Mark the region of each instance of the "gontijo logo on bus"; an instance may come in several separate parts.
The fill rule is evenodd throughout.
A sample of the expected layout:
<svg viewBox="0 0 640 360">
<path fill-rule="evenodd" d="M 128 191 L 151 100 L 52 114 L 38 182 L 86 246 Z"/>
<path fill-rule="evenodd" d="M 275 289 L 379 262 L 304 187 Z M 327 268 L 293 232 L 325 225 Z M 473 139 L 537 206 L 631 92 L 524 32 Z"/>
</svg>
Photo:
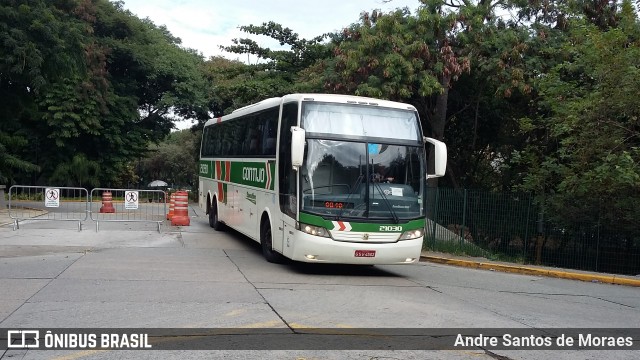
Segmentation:
<svg viewBox="0 0 640 360">
<path fill-rule="evenodd" d="M 274 185 L 273 178 L 275 171 L 275 161 L 270 161 L 258 162 L 254 161 L 250 162 L 238 161 L 210 161 L 200 160 L 200 176 L 201 176 L 228 183 L 245 185 L 262 189 L 273 190 Z"/>
<path fill-rule="evenodd" d="M 231 182 L 259 188 L 273 190 L 273 179 L 272 175 L 274 172 L 275 162 L 272 163 L 266 162 L 235 162 L 231 164 Z"/>
<path fill-rule="evenodd" d="M 264 168 L 260 168 L 260 169 L 252 167 L 243 167 L 242 174 L 242 180 L 247 181 L 262 183 L 266 182 L 265 181 L 265 174 L 266 172 Z"/>
</svg>

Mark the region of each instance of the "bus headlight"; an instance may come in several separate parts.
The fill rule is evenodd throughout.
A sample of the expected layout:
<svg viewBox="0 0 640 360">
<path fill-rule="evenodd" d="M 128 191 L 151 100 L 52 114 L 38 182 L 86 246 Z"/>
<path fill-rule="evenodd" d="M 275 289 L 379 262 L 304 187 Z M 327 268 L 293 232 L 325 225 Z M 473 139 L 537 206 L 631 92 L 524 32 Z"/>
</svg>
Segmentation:
<svg viewBox="0 0 640 360">
<path fill-rule="evenodd" d="M 306 224 L 300 223 L 300 229 L 304 232 L 311 235 L 330 238 L 330 235 L 327 229 L 320 227 Z"/>
<path fill-rule="evenodd" d="M 399 240 L 409 240 L 418 238 L 423 237 L 424 233 L 423 229 L 417 229 L 413 230 L 406 231 L 400 236 Z"/>
</svg>

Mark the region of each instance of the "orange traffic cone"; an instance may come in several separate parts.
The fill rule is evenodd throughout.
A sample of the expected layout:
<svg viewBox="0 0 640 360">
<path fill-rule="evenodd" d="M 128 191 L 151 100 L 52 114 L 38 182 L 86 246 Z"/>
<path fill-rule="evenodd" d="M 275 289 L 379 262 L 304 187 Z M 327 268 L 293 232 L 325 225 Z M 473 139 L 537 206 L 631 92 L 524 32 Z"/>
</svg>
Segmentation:
<svg viewBox="0 0 640 360">
<path fill-rule="evenodd" d="M 99 211 L 101 213 L 115 213 L 115 209 L 113 206 L 112 198 L 112 194 L 110 191 L 106 191 L 102 193 L 102 206 Z"/>
<path fill-rule="evenodd" d="M 175 193 L 171 193 L 170 196 L 169 211 L 166 218 L 167 220 L 171 220 L 174 215 L 175 203 Z"/>
<path fill-rule="evenodd" d="M 175 194 L 175 198 L 174 213 L 171 219 L 171 226 L 190 226 L 190 219 L 188 213 L 188 193 L 185 191 L 177 191 Z"/>
</svg>

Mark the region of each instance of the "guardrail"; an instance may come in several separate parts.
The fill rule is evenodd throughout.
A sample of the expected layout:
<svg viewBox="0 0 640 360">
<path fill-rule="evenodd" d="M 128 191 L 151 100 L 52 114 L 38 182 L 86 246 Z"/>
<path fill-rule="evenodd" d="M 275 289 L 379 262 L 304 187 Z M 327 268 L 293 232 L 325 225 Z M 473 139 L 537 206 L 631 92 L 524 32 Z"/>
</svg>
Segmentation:
<svg viewBox="0 0 640 360">
<path fill-rule="evenodd" d="M 14 220 L 13 225 L 13 231 L 19 229 L 19 222 L 25 220 L 78 221 L 78 231 L 82 231 L 82 221 L 86 220 L 89 209 L 88 204 L 88 194 L 85 188 L 65 187 L 39 186 L 29 186 L 15 185 L 10 187 L 9 192 L 8 205 L 10 218 Z"/>
<path fill-rule="evenodd" d="M 164 191 L 160 190 L 119 189 L 103 188 L 95 188 L 90 192 L 89 205 L 89 213 L 91 218 L 96 224 L 96 232 L 99 232 L 99 222 L 148 222 L 157 223 L 158 232 L 161 232 L 162 223 L 166 220 L 167 212 L 167 195 Z"/>
</svg>

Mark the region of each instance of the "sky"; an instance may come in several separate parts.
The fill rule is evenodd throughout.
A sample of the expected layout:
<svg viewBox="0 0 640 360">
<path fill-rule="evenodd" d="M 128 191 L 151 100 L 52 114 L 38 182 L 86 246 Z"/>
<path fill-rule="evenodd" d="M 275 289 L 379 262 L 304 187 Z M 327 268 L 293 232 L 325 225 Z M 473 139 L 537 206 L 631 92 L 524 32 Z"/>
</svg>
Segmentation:
<svg viewBox="0 0 640 360">
<path fill-rule="evenodd" d="M 260 25 L 265 22 L 273 21 L 291 29 L 303 38 L 309 39 L 327 32 L 338 31 L 347 26 L 358 21 L 361 12 L 376 9 L 387 11 L 397 8 L 408 7 L 413 11 L 419 6 L 419 0 L 329 0 L 314 1 L 293 0 L 124 0 L 124 7 L 140 18 L 149 18 L 157 25 L 165 25 L 172 34 L 180 38 L 184 47 L 195 49 L 207 58 L 211 56 L 220 56 L 252 63 L 257 59 L 238 58 L 237 54 L 225 53 L 218 47 L 231 45 L 233 38 L 251 37 L 261 46 L 277 48 L 277 43 L 269 38 L 252 36 L 239 30 L 238 27 L 244 25 Z"/>
</svg>

